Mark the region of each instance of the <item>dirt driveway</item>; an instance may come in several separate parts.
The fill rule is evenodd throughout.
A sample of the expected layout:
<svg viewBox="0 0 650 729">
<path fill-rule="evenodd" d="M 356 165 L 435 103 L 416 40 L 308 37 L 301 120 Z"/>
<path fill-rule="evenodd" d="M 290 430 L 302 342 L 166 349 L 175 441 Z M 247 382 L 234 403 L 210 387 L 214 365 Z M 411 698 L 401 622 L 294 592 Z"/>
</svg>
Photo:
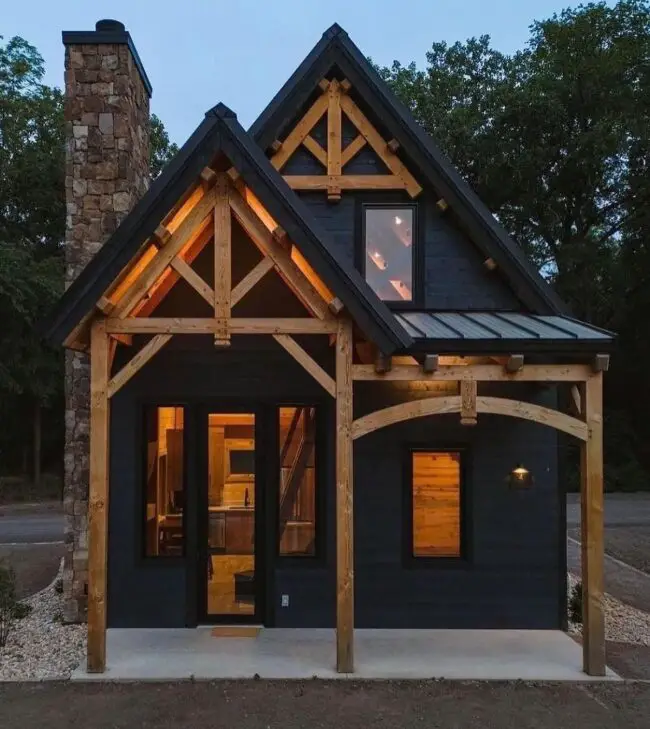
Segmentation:
<svg viewBox="0 0 650 729">
<path fill-rule="evenodd" d="M 415 682 L 241 682 L 162 684 L 0 684 L 0 726 L 4 729 L 59 729 L 82 726 L 86 729 L 134 729 L 139 726 L 157 729 L 199 728 L 204 729 L 300 729 L 367 729 L 371 727 L 408 729 L 442 727 L 446 729 L 536 729 L 544 727 L 555 729 L 610 729 L 616 727 L 647 729 L 650 712 L 650 684 L 559 684 Z"/>
</svg>

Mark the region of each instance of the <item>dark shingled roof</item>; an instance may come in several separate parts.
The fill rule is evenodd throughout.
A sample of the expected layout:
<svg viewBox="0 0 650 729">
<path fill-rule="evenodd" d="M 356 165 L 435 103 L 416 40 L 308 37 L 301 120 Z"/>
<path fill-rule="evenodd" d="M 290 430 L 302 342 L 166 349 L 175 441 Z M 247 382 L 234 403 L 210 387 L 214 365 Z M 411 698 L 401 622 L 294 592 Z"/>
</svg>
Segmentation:
<svg viewBox="0 0 650 729">
<path fill-rule="evenodd" d="M 205 118 L 176 156 L 64 294 L 56 307 L 46 328 L 47 335 L 53 342 L 62 343 L 83 318 L 91 312 L 100 297 L 181 197 L 198 178 L 202 169 L 212 161 L 218 152 L 223 152 L 249 187 L 298 248 L 312 267 L 334 294 L 342 301 L 361 330 L 386 353 L 411 345 L 413 340 L 352 265 L 338 257 L 333 246 L 306 206 L 273 167 L 260 148 L 241 126 L 233 112 L 223 104 L 218 104 L 206 114 Z"/>
</svg>

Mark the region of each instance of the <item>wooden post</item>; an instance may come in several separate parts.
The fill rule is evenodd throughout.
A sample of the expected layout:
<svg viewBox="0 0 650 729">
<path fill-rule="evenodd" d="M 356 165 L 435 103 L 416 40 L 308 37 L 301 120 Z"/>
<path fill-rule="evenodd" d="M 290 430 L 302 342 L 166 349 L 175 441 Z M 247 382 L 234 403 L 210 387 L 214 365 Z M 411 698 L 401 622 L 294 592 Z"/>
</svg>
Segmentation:
<svg viewBox="0 0 650 729">
<path fill-rule="evenodd" d="M 336 567 L 337 581 L 337 672 L 342 673 L 352 673 L 354 664 L 353 650 L 354 610 L 353 484 L 353 444 L 351 433 L 353 414 L 352 348 L 353 347 L 352 324 L 348 318 L 339 319 L 336 346 L 336 531 L 337 563 Z"/>
<path fill-rule="evenodd" d="M 603 469 L 603 422 L 602 399 L 602 372 L 589 378 L 581 387 L 581 404 L 588 430 L 588 439 L 581 443 L 581 555 L 583 598 L 583 670 L 590 676 L 604 676 L 606 671 L 605 650 L 605 630 L 603 608 L 604 570 Z"/>
<path fill-rule="evenodd" d="M 228 324 L 230 318 L 231 304 L 231 221 L 229 198 L 229 184 L 227 176 L 223 175 L 217 180 L 214 213 L 214 310 L 216 323 L 214 345 L 221 346 L 230 344 L 230 335 Z"/>
<path fill-rule="evenodd" d="M 106 331 L 106 321 L 101 319 L 93 322 L 91 330 L 90 371 L 90 465 L 88 527 L 88 621 L 87 666 L 88 673 L 101 673 L 106 669 L 106 610 L 108 497 L 109 407 L 107 394 L 108 378 L 109 338 Z"/>
<path fill-rule="evenodd" d="M 339 82 L 335 79 L 330 82 L 328 89 L 328 134 L 327 157 L 327 173 L 330 179 L 340 177 L 342 170 L 342 116 L 341 111 Z M 328 184 L 328 200 L 334 202 L 341 199 L 341 189 L 335 185 Z"/>
</svg>

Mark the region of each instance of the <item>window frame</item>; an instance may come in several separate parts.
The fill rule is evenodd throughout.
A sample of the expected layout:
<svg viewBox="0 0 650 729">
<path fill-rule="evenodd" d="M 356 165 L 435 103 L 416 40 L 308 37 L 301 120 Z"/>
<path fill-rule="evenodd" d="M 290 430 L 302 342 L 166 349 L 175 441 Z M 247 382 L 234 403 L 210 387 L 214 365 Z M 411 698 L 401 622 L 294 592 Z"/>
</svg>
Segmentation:
<svg viewBox="0 0 650 729">
<path fill-rule="evenodd" d="M 451 444 L 418 444 L 405 447 L 404 459 L 402 532 L 403 540 L 402 550 L 404 566 L 411 568 L 437 569 L 470 567 L 472 563 L 471 535 L 471 508 L 470 491 L 468 487 L 469 457 L 468 448 L 464 445 L 458 446 Z M 460 457 L 460 554 L 453 557 L 415 556 L 413 546 L 413 453 L 458 453 Z"/>
<path fill-rule="evenodd" d="M 139 481 L 140 497 L 139 501 L 137 533 L 139 538 L 136 540 L 138 561 L 146 563 L 167 564 L 171 566 L 184 564 L 188 555 L 187 522 L 189 461 L 188 456 L 188 420 L 192 415 L 192 411 L 187 402 L 162 398 L 158 400 L 148 400 L 139 403 L 139 437 L 136 441 L 136 446 L 138 450 L 136 457 L 139 463 Z M 157 555 L 147 554 L 147 536 L 146 527 L 147 505 L 147 486 L 146 482 L 147 470 L 147 411 L 153 408 L 159 409 L 164 407 L 183 408 L 183 465 L 182 524 L 183 525 L 181 554 L 175 555 Z"/>
<path fill-rule="evenodd" d="M 411 200 L 405 201 L 377 202 L 363 198 L 358 201 L 357 214 L 355 257 L 355 265 L 367 284 L 366 275 L 366 210 L 394 210 L 407 208 L 412 210 L 413 218 L 412 265 L 412 301 L 387 300 L 381 299 L 391 310 L 404 310 L 421 309 L 424 305 L 424 246 L 421 240 L 421 236 L 424 226 L 419 222 L 422 208 L 419 202 Z"/>
<path fill-rule="evenodd" d="M 321 400 L 316 398 L 302 401 L 277 401 L 272 408 L 274 420 L 273 454 L 270 460 L 273 468 L 274 498 L 270 507 L 272 522 L 273 555 L 278 566 L 282 568 L 304 567 L 308 569 L 325 567 L 327 560 L 327 469 L 329 442 L 327 424 L 327 408 Z M 298 408 L 310 407 L 315 409 L 315 441 L 314 464 L 315 512 L 315 549 L 313 555 L 281 554 L 280 549 L 279 522 L 280 467 L 280 438 L 279 413 L 281 408 Z"/>
</svg>

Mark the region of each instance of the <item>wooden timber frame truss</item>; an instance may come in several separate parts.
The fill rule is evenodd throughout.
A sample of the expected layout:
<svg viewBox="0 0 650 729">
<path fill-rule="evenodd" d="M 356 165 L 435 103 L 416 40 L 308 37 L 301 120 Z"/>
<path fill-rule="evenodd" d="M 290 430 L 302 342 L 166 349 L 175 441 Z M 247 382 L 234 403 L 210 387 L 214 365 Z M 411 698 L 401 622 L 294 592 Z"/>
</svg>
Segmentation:
<svg viewBox="0 0 650 729">
<path fill-rule="evenodd" d="M 322 79 L 319 84 L 320 95 L 283 141 L 276 140 L 272 146 L 271 164 L 280 172 L 299 146 L 303 145 L 325 169 L 325 175 L 284 175 L 285 181 L 295 190 L 327 190 L 328 201 L 339 201 L 343 190 L 372 190 L 405 189 L 411 197 L 416 197 L 423 189 L 401 161 L 397 154 L 400 145 L 395 139 L 385 140 L 349 95 L 352 86 L 348 80 Z M 360 151 L 367 143 L 391 173 L 363 175 L 344 173 L 344 168 Z M 324 115 L 327 119 L 327 149 L 323 148 L 311 134 L 314 127 Z M 342 134 L 342 123 L 344 113 L 359 133 L 344 149 Z"/>
<path fill-rule="evenodd" d="M 553 427 L 577 437 L 581 445 L 581 477 L 584 670 L 591 675 L 604 675 L 603 560 L 602 377 L 608 357 L 599 354 L 591 364 L 524 364 L 521 354 L 490 363 L 446 364 L 450 359 L 427 354 L 421 362 L 379 356 L 373 364 L 353 364 L 354 324 L 346 310 L 295 249 L 291 241 L 233 170 L 222 174 L 206 167 L 201 176 L 202 182 L 174 214 L 165 219 L 140 254 L 100 298 L 92 319 L 83 324 L 90 329 L 91 391 L 90 440 L 88 635 L 88 672 L 104 672 L 106 664 L 106 619 L 109 470 L 110 399 L 176 335 L 213 335 L 215 346 L 227 348 L 233 335 L 252 334 L 272 336 L 336 401 L 336 615 L 337 671 L 350 674 L 354 669 L 353 443 L 356 439 L 394 422 L 441 413 L 460 413 L 461 423 L 472 426 L 482 412 L 521 418 Z M 458 382 L 460 394 L 406 402 L 353 419 L 353 386 L 355 381 Z M 273 268 L 305 305 L 309 318 L 233 318 L 231 309 Z M 478 383 L 486 381 L 556 383 L 571 384 L 576 416 L 521 401 L 478 395 Z M 213 318 L 152 318 L 154 308 L 181 277 L 213 307 Z M 264 257 L 234 288 L 231 281 L 231 215 L 235 217 Z M 335 377 L 326 372 L 292 337 L 297 334 L 327 334 L 335 344 Z M 212 237 L 215 245 L 215 288 L 210 287 L 189 265 Z M 151 339 L 114 375 L 112 362 L 117 340 L 128 346 L 134 334 L 151 335 Z M 81 340 L 79 330 L 71 336 L 68 346 Z"/>
</svg>

